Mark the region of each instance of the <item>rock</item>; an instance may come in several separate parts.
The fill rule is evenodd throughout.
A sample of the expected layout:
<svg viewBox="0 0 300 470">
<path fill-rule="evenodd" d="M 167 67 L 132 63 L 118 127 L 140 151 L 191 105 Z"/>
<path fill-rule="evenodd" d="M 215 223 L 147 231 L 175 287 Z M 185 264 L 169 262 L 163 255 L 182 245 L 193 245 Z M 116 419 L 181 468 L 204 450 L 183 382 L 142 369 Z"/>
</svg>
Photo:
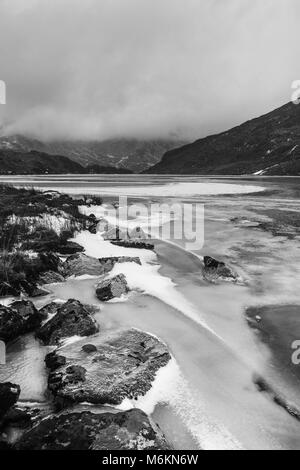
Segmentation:
<svg viewBox="0 0 300 470">
<path fill-rule="evenodd" d="M 130 231 L 129 234 L 129 238 L 132 239 L 140 239 L 144 240 L 148 238 L 148 237 L 141 227 L 136 227 Z"/>
<path fill-rule="evenodd" d="M 1 282 L 0 285 L 0 297 L 11 296 L 12 296 L 16 297 L 20 295 L 20 290 L 17 289 L 11 286 L 9 283 L 5 282 Z"/>
<path fill-rule="evenodd" d="M 133 399 L 143 395 L 151 388 L 157 371 L 168 363 L 171 357 L 166 346 L 156 338 L 146 333 L 133 329 L 104 336 L 100 335 L 93 338 L 89 344 L 96 346 L 97 350 L 88 354 L 81 349 L 86 345 L 86 339 L 61 347 L 58 351 L 51 353 L 51 361 L 56 368 L 51 370 L 48 380 L 48 388 L 54 395 L 56 404 L 63 407 L 72 403 L 88 402 L 96 404 L 121 404 L 125 398 Z M 65 363 L 61 367 L 56 367 L 55 356 L 61 356 L 65 357 Z"/>
<path fill-rule="evenodd" d="M 221 262 L 209 256 L 204 256 L 204 265 L 203 274 L 205 279 L 211 282 L 222 281 L 226 281 L 237 282 L 239 279 L 238 275 L 235 273 L 233 271 L 230 267 L 226 266 L 224 262 Z"/>
<path fill-rule="evenodd" d="M 45 361 L 46 367 L 52 371 L 66 364 L 66 359 L 64 356 L 60 355 L 54 351 L 55 352 L 48 353 L 45 358 Z"/>
<path fill-rule="evenodd" d="M 144 412 L 138 409 L 133 409 L 128 411 L 115 413 L 93 413 L 86 411 L 79 413 L 74 412 L 51 416 L 44 419 L 30 430 L 25 433 L 15 445 L 15 449 L 20 450 L 116 450 L 120 451 L 129 450 L 160 450 L 171 449 L 160 429 L 147 416 Z"/>
<path fill-rule="evenodd" d="M 65 275 L 68 276 L 79 276 L 87 274 L 95 276 L 100 276 L 107 273 L 112 270 L 116 263 L 132 262 L 136 262 L 137 264 L 141 264 L 140 258 L 136 257 L 128 257 L 124 256 L 120 257 L 112 257 L 102 258 L 98 259 L 90 257 L 82 253 L 80 253 L 68 257 L 63 266 Z"/>
<path fill-rule="evenodd" d="M 52 271 L 48 271 L 44 273 L 43 273 L 39 276 L 38 283 L 42 285 L 44 284 L 48 284 L 61 283 L 65 281 L 65 278 L 59 273 Z"/>
<path fill-rule="evenodd" d="M 141 241 L 131 240 L 124 240 L 114 241 L 114 240 L 110 242 L 116 246 L 120 246 L 124 247 L 129 248 L 143 249 L 154 250 L 154 245 L 150 243 Z"/>
<path fill-rule="evenodd" d="M 58 309 L 58 313 L 46 323 L 37 331 L 36 336 L 46 344 L 53 345 L 58 344 L 61 339 L 75 335 L 82 336 L 89 336 L 95 334 L 99 329 L 97 323 L 90 314 L 79 301 L 70 299 Z"/>
<path fill-rule="evenodd" d="M 92 353 L 97 351 L 97 347 L 95 345 L 91 344 L 86 344 L 82 346 L 82 350 L 87 353 Z"/>
<path fill-rule="evenodd" d="M 99 261 L 101 265 L 103 270 L 102 274 L 106 274 L 112 270 L 116 263 L 121 263 L 134 262 L 140 265 L 141 265 L 141 262 L 139 257 L 133 257 L 121 256 L 119 257 L 114 257 L 100 258 Z"/>
<path fill-rule="evenodd" d="M 30 297 L 35 298 L 33 297 L 45 296 L 49 294 L 50 293 L 37 287 L 38 286 L 34 283 L 29 282 L 24 280 L 23 279 L 20 283 L 20 284 L 22 291 Z"/>
<path fill-rule="evenodd" d="M 6 343 L 15 339 L 25 331 L 25 321 L 21 315 L 16 311 L 8 307 L 0 305 L 0 339 Z"/>
<path fill-rule="evenodd" d="M 99 300 L 103 301 L 107 301 L 112 299 L 116 297 L 120 297 L 124 294 L 129 293 L 129 288 L 125 277 L 122 273 L 112 278 L 101 281 L 97 286 L 96 290 L 96 294 Z"/>
<path fill-rule="evenodd" d="M 18 407 L 12 407 L 6 414 L 4 419 L 3 422 L 3 426 L 17 427 L 22 429 L 30 427 L 31 423 L 32 423 L 31 414 L 27 411 Z"/>
<path fill-rule="evenodd" d="M 90 257 L 83 253 L 78 253 L 80 254 L 75 254 L 67 258 L 63 265 L 65 276 L 79 276 L 88 274 L 89 275 L 98 276 L 103 275 L 104 271 L 102 267 L 97 258 Z"/>
<path fill-rule="evenodd" d="M 27 300 L 22 300 L 14 302 L 10 305 L 10 308 L 16 311 L 23 319 L 25 323 L 24 324 L 23 332 L 29 332 L 34 330 L 39 327 L 43 319 L 39 312 L 31 301 Z"/>
<path fill-rule="evenodd" d="M 58 250 L 60 254 L 65 255 L 69 255 L 84 251 L 84 249 L 82 246 L 75 242 L 68 241 L 65 245 L 61 246 L 59 246 Z"/>
<path fill-rule="evenodd" d="M 95 234 L 98 232 L 98 227 L 99 221 L 94 214 L 90 214 L 88 217 L 88 219 L 86 221 L 85 227 L 90 233 Z"/>
<path fill-rule="evenodd" d="M 88 229 L 89 232 L 93 234 L 96 234 L 98 230 L 98 223 L 96 222 L 92 223 L 90 223 Z"/>
<path fill-rule="evenodd" d="M 31 290 L 30 294 L 28 294 L 29 296 L 33 298 L 38 297 L 45 296 L 49 295 L 49 292 L 43 289 L 38 288 L 40 287 L 35 287 L 35 288 Z"/>
<path fill-rule="evenodd" d="M 126 239 L 128 236 L 126 231 L 122 230 L 117 227 L 110 225 L 108 225 L 107 230 L 106 229 L 104 233 L 102 233 L 102 236 L 104 240 L 115 241 L 119 241 L 123 239 Z"/>
<path fill-rule="evenodd" d="M 50 271 L 55 273 L 59 272 L 61 268 L 62 262 L 57 254 L 52 252 L 47 252 L 45 253 L 39 253 L 39 258 L 42 264 L 43 270 L 45 272 Z"/>
<path fill-rule="evenodd" d="M 58 311 L 62 304 L 60 303 L 54 302 L 50 302 L 52 303 L 47 304 L 39 310 L 39 313 L 43 321 L 47 319 L 49 315 L 55 315 Z"/>
<path fill-rule="evenodd" d="M 7 383 L 0 383 L 0 418 L 4 418 L 3 417 L 7 412 L 18 400 L 21 391 L 20 386 L 9 382 L 5 382 Z"/>
</svg>

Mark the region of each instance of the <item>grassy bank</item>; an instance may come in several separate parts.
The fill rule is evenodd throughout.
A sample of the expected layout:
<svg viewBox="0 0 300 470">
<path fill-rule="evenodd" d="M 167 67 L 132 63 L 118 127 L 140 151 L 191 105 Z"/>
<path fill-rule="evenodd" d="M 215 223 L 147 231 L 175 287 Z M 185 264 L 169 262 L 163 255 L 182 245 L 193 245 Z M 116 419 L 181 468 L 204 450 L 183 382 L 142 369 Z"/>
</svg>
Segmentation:
<svg viewBox="0 0 300 470">
<path fill-rule="evenodd" d="M 100 197 L 85 196 L 75 199 L 67 195 L 52 191 L 39 191 L 33 188 L 17 188 L 7 185 L 0 185 L 0 295 L 13 295 L 23 291 L 31 295 L 38 281 L 40 274 L 50 270 L 57 272 L 60 259 L 55 254 L 70 254 L 81 251 L 81 247 L 68 241 L 77 231 L 85 228 L 90 222 L 90 218 L 80 213 L 79 206 L 89 204 L 101 205 L 102 201 Z"/>
</svg>

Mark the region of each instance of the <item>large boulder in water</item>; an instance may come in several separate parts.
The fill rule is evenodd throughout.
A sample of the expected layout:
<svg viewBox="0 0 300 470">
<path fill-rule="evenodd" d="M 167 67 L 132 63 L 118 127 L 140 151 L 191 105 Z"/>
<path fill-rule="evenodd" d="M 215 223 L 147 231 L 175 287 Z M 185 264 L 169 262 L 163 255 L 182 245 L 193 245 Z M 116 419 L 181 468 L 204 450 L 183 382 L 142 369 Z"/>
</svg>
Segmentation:
<svg viewBox="0 0 300 470">
<path fill-rule="evenodd" d="M 210 282 L 224 281 L 235 282 L 240 280 L 239 276 L 228 266 L 223 262 L 217 260 L 209 256 L 204 256 L 204 263 L 203 274 L 204 278 Z"/>
<path fill-rule="evenodd" d="M 127 283 L 126 278 L 124 274 L 120 274 L 112 278 L 102 280 L 96 287 L 96 294 L 99 300 L 103 301 L 107 301 L 117 297 L 120 297 L 125 294 L 129 292 L 129 287 Z"/>
<path fill-rule="evenodd" d="M 0 420 L 7 412 L 18 400 L 21 390 L 20 391 L 20 386 L 9 382 L 4 382 L 6 383 L 0 383 Z"/>
<path fill-rule="evenodd" d="M 65 304 L 61 305 L 56 314 L 37 331 L 36 336 L 46 344 L 53 345 L 57 344 L 64 338 L 70 337 L 75 335 L 80 336 L 87 336 L 92 335 L 99 331 L 98 324 L 84 306 L 77 300 L 70 299 Z"/>
<path fill-rule="evenodd" d="M 43 319 L 43 317 L 39 312 L 31 301 L 27 300 L 22 300 L 20 301 L 16 301 L 10 304 L 10 308 L 14 310 L 20 314 L 24 321 L 24 327 L 23 332 L 29 332 L 34 330 L 39 327 Z"/>
<path fill-rule="evenodd" d="M 47 356 L 46 357 L 46 365 L 52 369 L 48 379 L 48 388 L 53 393 L 57 405 L 63 407 L 72 403 L 89 402 L 95 404 L 121 404 L 125 398 L 133 399 L 146 394 L 150 390 L 156 374 L 159 369 L 167 364 L 171 358 L 166 345 L 153 336 L 138 330 L 132 329 L 104 336 L 100 335 L 88 340 L 81 340 L 63 347 Z M 90 353 L 85 352 L 82 347 L 89 343 Z M 96 347 L 94 351 L 90 350 L 92 344 Z"/>
<path fill-rule="evenodd" d="M 0 339 L 6 343 L 16 338 L 23 333 L 24 329 L 25 322 L 21 315 L 17 312 L 10 308 L 0 305 Z"/>
<path fill-rule="evenodd" d="M 144 412 L 138 409 L 133 409 L 125 412 L 97 413 L 92 413 L 88 411 L 64 413 L 59 415 L 55 415 L 44 419 L 21 437 L 14 447 L 18 450 L 115 450 L 119 451 L 130 450 L 160 450 L 171 449 L 160 429 L 147 416 Z"/>
<path fill-rule="evenodd" d="M 43 318 L 37 310 L 32 302 L 23 300 L 12 303 L 8 308 L 0 304 L 0 340 L 7 342 L 12 341 L 22 334 L 24 334 L 34 330 L 39 327 Z"/>
</svg>

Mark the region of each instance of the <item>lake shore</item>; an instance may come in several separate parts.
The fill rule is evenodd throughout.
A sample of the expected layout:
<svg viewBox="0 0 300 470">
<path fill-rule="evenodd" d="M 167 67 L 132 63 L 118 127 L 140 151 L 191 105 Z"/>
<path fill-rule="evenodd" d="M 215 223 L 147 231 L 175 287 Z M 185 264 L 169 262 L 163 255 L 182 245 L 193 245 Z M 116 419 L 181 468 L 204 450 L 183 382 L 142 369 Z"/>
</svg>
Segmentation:
<svg viewBox="0 0 300 470">
<path fill-rule="evenodd" d="M 145 254 L 142 249 L 137 253 L 128 248 L 107 250 L 96 234 L 83 230 L 70 240 L 82 246 L 86 255 L 97 259 L 104 255 L 104 248 L 107 256 L 141 256 L 141 266 L 133 262 L 115 265 L 110 275 L 126 274 L 131 293 L 121 301 L 98 302 L 95 296 L 96 278 L 70 278 L 64 282 L 44 286 L 51 293 L 35 302 L 39 308 L 46 302 L 58 299 L 65 300 L 76 297 L 83 304 L 98 304 L 101 310 L 94 314 L 103 334 L 134 327 L 155 335 L 167 344 L 176 364 L 170 371 L 173 387 L 167 387 L 164 379 L 152 387 L 151 395 L 145 400 L 139 400 L 136 405 L 155 418 L 175 448 L 296 448 L 300 445 L 296 437 L 298 430 L 298 422 L 276 403 L 267 394 L 257 390 L 254 378 L 259 374 L 270 379 L 270 345 L 257 338 L 247 324 L 245 308 L 266 303 L 271 300 L 278 302 L 273 294 L 279 281 L 273 261 L 269 271 L 265 259 L 270 256 L 277 257 L 282 237 L 286 237 L 286 257 L 295 256 L 295 238 L 297 234 L 297 224 L 290 225 L 289 215 L 277 206 L 276 213 L 272 212 L 272 226 L 253 226 L 253 222 L 262 223 L 260 205 L 265 205 L 266 195 L 250 197 L 256 203 L 257 211 L 252 213 L 247 208 L 241 209 L 241 204 L 247 207 L 249 196 L 237 196 L 238 207 L 231 205 L 231 199 L 222 200 L 226 211 L 218 208 L 221 199 L 215 200 L 208 217 L 206 229 L 210 235 L 202 252 L 190 253 L 179 246 L 169 244 L 161 240 L 153 241 L 155 255 L 151 260 L 151 250 Z M 203 257 L 206 253 L 227 262 L 249 281 L 245 285 L 218 282 L 210 285 L 203 277 Z M 295 396 L 296 384 L 289 384 L 282 376 L 279 386 L 284 394 L 291 398 Z M 36 371 L 42 385 L 40 389 L 42 397 L 47 378 L 46 374 L 40 374 L 42 365 Z M 253 274 L 253 266 L 257 260 L 256 271 L 261 265 L 265 271 L 259 278 Z M 223 229 L 222 242 L 226 238 L 228 244 L 218 248 L 219 227 Z M 254 234 L 259 238 L 261 246 L 251 245 L 249 240 Z M 180 432 L 174 434 L 171 423 L 181 423 Z M 9 352 L 16 361 L 21 345 Z M 282 316 L 274 320 L 278 325 L 280 337 Z M 280 424 L 280 432 L 273 429 L 275 421 Z M 265 252 L 264 242 L 269 244 L 269 254 Z M 297 293 L 293 290 L 294 302 L 298 303 Z M 242 423 L 248 419 L 247 433 Z M 270 281 L 274 282 L 271 290 L 266 289 Z M 30 388 L 24 397 L 25 402 L 30 396 Z M 280 227 L 280 233 L 274 233 L 274 226 Z M 267 328 L 267 320 L 258 325 Z M 292 238 L 290 226 L 295 226 Z M 275 217 L 279 210 L 280 221 Z M 279 354 L 278 346 L 273 354 Z M 279 372 L 283 365 L 277 364 Z M 220 210 L 225 221 L 220 219 Z M 281 229 L 287 227 L 284 235 Z M 235 219 L 236 211 L 240 217 Z M 292 298 L 287 291 L 286 297 Z M 297 319 L 293 317 L 292 325 Z M 236 416 L 233 422 L 232 413 Z"/>
</svg>

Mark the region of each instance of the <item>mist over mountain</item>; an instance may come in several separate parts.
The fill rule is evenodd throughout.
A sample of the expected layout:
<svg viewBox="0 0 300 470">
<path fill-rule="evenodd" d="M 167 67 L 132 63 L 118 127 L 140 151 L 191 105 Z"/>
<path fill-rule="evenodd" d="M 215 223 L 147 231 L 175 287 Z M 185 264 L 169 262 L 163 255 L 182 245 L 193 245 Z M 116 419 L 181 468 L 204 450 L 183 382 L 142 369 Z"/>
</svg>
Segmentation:
<svg viewBox="0 0 300 470">
<path fill-rule="evenodd" d="M 290 99 L 292 81 L 300 78 L 297 58 L 300 35 L 299 22 L 300 0 L 156 0 L 0 0 L 0 79 L 5 81 L 7 90 L 7 103 L 0 111 L 0 121 L 4 126 L 6 135 L 26 135 L 42 141 L 81 141 L 90 142 L 124 138 L 144 141 L 175 138 L 190 142 L 198 138 L 230 128 L 252 117 L 258 116 Z M 88 151 L 91 155 L 99 153 L 94 144 Z M 61 147 L 52 151 L 61 153 Z"/>
<path fill-rule="evenodd" d="M 33 139 L 20 135 L 14 135 L 9 137 L 5 136 L 0 137 L 0 149 L 8 149 L 20 152 L 29 152 L 33 150 L 49 154 L 65 156 L 85 167 L 89 165 L 112 166 L 118 169 L 126 169 L 136 172 L 140 172 L 160 161 L 165 152 L 187 142 L 180 140 L 165 140 L 161 139 L 153 140 L 123 139 L 112 139 L 101 142 L 95 141 L 63 141 L 43 142 L 37 139 Z"/>
</svg>

